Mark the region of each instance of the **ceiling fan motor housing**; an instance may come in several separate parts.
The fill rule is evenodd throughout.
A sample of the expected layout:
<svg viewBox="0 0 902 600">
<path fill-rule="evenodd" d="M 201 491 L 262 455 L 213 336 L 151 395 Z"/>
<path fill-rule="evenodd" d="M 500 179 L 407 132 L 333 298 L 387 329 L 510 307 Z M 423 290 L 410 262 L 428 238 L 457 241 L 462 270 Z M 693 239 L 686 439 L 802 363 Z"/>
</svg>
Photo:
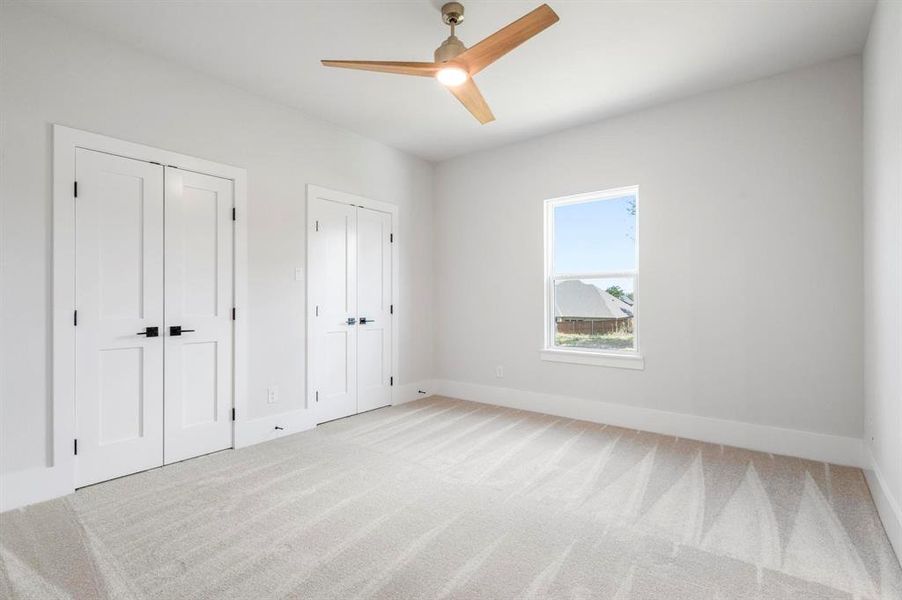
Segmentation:
<svg viewBox="0 0 902 600">
<path fill-rule="evenodd" d="M 434 61 L 437 63 L 444 63 L 452 60 L 462 53 L 468 48 L 455 36 L 451 35 L 435 50 L 434 57 Z"/>
</svg>

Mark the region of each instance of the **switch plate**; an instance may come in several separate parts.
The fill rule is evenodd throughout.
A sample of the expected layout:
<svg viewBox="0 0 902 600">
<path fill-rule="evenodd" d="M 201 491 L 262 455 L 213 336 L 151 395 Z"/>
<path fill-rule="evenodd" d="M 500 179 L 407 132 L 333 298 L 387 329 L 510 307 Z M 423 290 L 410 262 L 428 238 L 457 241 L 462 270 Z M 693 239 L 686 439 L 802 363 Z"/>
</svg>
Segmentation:
<svg viewBox="0 0 902 600">
<path fill-rule="evenodd" d="M 278 386 L 270 386 L 267 391 L 268 392 L 267 399 L 267 404 L 273 404 L 278 402 L 279 390 Z"/>
<path fill-rule="evenodd" d="M 495 373 L 497 378 L 502 378 L 504 377 L 503 366 L 498 365 L 500 366 L 496 366 L 496 368 Z"/>
<path fill-rule="evenodd" d="M 294 276 L 296 281 L 300 282 L 304 280 L 304 269 L 301 267 L 297 267 L 295 270 L 295 274 Z"/>
</svg>

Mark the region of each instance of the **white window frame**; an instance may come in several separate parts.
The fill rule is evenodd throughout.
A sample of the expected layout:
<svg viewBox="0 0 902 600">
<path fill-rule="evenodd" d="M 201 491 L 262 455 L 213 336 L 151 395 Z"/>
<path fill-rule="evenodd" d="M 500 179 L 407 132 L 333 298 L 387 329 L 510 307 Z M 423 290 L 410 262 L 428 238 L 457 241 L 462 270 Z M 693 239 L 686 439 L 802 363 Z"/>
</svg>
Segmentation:
<svg viewBox="0 0 902 600">
<path fill-rule="evenodd" d="M 540 353 L 541 359 L 547 361 L 637 369 L 644 369 L 644 359 L 641 354 L 639 306 L 641 298 L 639 287 L 639 186 L 627 186 L 618 188 L 549 199 L 544 202 L 544 281 L 545 291 L 544 314 L 544 346 Z M 620 198 L 626 196 L 634 196 L 636 203 L 635 249 L 636 253 L 635 269 L 631 271 L 572 273 L 555 273 L 554 268 L 554 212 L 557 207 Z M 628 351 L 597 350 L 587 348 L 575 349 L 555 347 L 554 282 L 577 279 L 602 279 L 604 278 L 633 278 L 634 305 L 633 305 L 635 348 Z"/>
</svg>

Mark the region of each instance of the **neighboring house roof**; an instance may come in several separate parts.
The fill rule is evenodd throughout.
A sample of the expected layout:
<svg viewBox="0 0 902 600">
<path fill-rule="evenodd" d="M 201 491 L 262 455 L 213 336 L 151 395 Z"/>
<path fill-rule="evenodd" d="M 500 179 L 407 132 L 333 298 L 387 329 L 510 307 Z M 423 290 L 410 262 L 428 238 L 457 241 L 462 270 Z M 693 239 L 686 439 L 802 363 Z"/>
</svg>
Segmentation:
<svg viewBox="0 0 902 600">
<path fill-rule="evenodd" d="M 632 306 L 594 285 L 585 283 L 579 280 L 567 280 L 556 285 L 555 298 L 555 317 L 579 319 L 615 319 L 633 317 Z"/>
</svg>

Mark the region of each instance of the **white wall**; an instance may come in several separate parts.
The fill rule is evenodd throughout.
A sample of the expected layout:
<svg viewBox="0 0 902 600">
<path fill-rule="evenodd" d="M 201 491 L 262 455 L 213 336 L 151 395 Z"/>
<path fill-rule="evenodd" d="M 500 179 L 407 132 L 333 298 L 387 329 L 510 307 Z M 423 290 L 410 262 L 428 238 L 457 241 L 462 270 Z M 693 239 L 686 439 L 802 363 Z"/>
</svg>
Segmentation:
<svg viewBox="0 0 902 600">
<path fill-rule="evenodd" d="M 898 554 L 902 557 L 902 423 L 902 3 L 883 1 L 876 8 L 864 56 L 864 222 L 865 332 L 865 442 L 873 458 L 873 471 L 868 477 L 884 523 Z"/>
<path fill-rule="evenodd" d="M 42 468 L 48 463 L 50 405 L 51 157 L 51 123 L 59 123 L 248 169 L 249 275 L 249 358 L 249 419 L 260 419 L 304 407 L 304 286 L 294 280 L 294 270 L 305 263 L 305 184 L 312 183 L 399 204 L 401 225 L 397 240 L 401 248 L 400 361 L 395 382 L 414 383 L 432 374 L 431 303 L 433 165 L 263 99 L 27 9 L 3 6 L 0 16 L 2 65 L 0 73 L 0 171 L 0 307 L 0 473 Z M 266 386 L 278 384 L 281 396 L 279 404 L 266 404 Z"/>
<path fill-rule="evenodd" d="M 435 248 L 436 375 L 448 390 L 466 390 L 472 384 L 525 390 L 523 405 L 568 415 L 587 406 L 584 400 L 840 436 L 858 457 L 863 429 L 861 129 L 861 68 L 858 56 L 699 96 L 651 110 L 440 163 L 436 171 Z M 547 198 L 636 184 L 640 186 L 639 214 L 642 340 L 645 371 L 544 362 L 538 357 L 543 338 L 543 283 L 542 202 Z M 565 412 L 558 404 L 568 398 L 583 399 Z M 504 379 L 495 378 L 495 365 L 504 365 Z M 667 430 L 667 416 L 655 416 Z"/>
</svg>

